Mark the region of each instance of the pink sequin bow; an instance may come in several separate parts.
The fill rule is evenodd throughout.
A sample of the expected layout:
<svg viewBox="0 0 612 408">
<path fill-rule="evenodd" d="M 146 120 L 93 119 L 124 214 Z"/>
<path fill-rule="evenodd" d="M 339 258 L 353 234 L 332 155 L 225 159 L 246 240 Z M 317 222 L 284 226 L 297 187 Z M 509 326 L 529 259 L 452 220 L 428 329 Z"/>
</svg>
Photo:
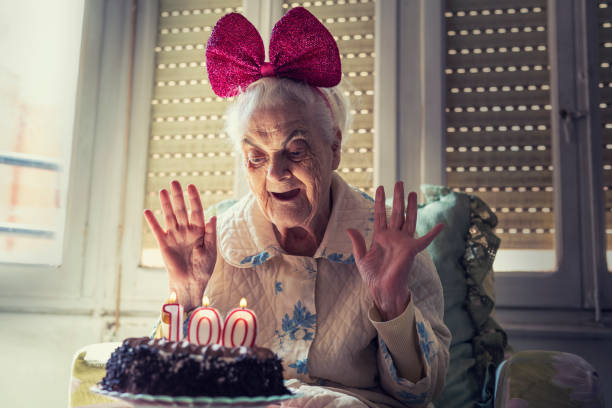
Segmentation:
<svg viewBox="0 0 612 408">
<path fill-rule="evenodd" d="M 302 7 L 297 7 L 292 9 L 276 23 L 272 31 L 269 48 L 270 62 L 265 62 L 265 51 L 263 41 L 256 29 L 245 17 L 237 13 L 228 14 L 218 21 L 208 41 L 206 51 L 206 64 L 210 83 L 215 94 L 221 97 L 230 97 L 236 95 L 254 81 L 266 76 L 283 77 L 305 82 L 314 87 L 331 87 L 339 84 L 341 77 L 341 65 L 338 47 L 332 35 L 315 16 Z"/>
</svg>

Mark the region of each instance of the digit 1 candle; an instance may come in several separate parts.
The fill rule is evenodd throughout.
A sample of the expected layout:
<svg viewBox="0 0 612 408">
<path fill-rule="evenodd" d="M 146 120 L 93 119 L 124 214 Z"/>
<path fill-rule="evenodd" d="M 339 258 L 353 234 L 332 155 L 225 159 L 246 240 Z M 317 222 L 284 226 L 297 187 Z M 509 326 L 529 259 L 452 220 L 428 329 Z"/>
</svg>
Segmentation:
<svg viewBox="0 0 612 408">
<path fill-rule="evenodd" d="M 167 303 L 163 305 L 162 310 L 165 313 L 169 316 L 169 332 L 168 341 L 178 341 L 182 340 L 183 336 L 183 321 L 184 307 L 177 302 L 176 292 L 172 292 L 172 293 Z M 163 319 L 164 314 L 162 314 L 162 321 Z"/>
<path fill-rule="evenodd" d="M 246 346 L 250 347 L 254 346 L 257 333 L 257 325 L 255 313 L 251 310 L 246 308 L 247 304 L 246 299 L 242 298 L 240 302 L 240 307 L 231 311 L 227 316 L 224 323 L 223 334 L 223 346 L 232 347 Z"/>
<path fill-rule="evenodd" d="M 222 328 L 222 324 L 219 312 L 215 309 L 209 306 L 209 300 L 207 296 L 204 296 L 202 300 L 202 306 L 193 311 L 188 324 L 188 341 L 200 345 L 221 344 Z"/>
</svg>

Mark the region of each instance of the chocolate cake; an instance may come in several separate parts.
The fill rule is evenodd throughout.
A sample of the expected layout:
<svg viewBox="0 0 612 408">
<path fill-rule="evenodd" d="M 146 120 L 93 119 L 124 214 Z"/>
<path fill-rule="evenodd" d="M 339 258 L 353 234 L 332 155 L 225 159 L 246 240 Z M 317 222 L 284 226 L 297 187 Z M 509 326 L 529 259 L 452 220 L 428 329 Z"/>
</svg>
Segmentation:
<svg viewBox="0 0 612 408">
<path fill-rule="evenodd" d="M 179 396 L 239 397 L 272 396 L 290 394 L 283 384 L 283 371 L 281 360 L 269 349 L 258 347 L 248 348 L 244 347 L 228 348 L 217 345 L 201 346 L 184 341 L 180 342 L 170 342 L 165 339 L 142 338 L 127 338 L 112 354 L 106 365 L 106 375 L 99 384 L 104 390 L 140 394 Z"/>
</svg>

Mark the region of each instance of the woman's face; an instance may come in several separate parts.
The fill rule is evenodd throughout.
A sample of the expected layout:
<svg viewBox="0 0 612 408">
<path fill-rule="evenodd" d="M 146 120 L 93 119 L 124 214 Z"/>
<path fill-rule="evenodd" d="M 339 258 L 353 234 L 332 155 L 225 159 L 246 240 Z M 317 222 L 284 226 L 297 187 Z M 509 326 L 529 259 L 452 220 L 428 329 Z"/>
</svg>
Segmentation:
<svg viewBox="0 0 612 408">
<path fill-rule="evenodd" d="M 312 228 L 311 223 L 329 210 L 330 188 L 332 173 L 338 167 L 340 160 L 340 132 L 337 133 L 337 140 L 330 144 L 322 132 L 319 125 L 312 120 L 308 109 L 288 104 L 278 108 L 258 110 L 254 112 L 248 125 L 242 145 L 247 177 L 250 188 L 256 196 L 265 217 L 281 231 L 300 226 Z"/>
</svg>

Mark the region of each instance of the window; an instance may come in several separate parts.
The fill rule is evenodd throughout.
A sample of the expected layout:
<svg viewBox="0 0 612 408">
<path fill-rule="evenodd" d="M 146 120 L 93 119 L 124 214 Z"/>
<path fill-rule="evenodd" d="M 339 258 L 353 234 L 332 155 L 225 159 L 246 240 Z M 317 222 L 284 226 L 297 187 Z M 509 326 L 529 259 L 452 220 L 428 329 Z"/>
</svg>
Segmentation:
<svg viewBox="0 0 612 408">
<path fill-rule="evenodd" d="M 211 32 L 218 19 L 229 12 L 242 12 L 242 0 L 201 2 L 201 7 L 195 7 L 185 2 L 161 2 L 159 9 L 153 90 L 151 105 L 151 127 L 149 140 L 144 208 L 150 208 L 157 217 L 161 214 L 158 191 L 163 188 L 168 188 L 171 180 L 178 179 L 185 188 L 192 182 L 199 188 L 203 204 L 205 208 L 223 200 L 234 197 L 235 159 L 231 144 L 224 133 L 224 114 L 229 102 L 215 95 L 208 81 L 205 62 L 205 47 Z M 147 225 L 143 225 L 141 265 L 152 267 L 162 267 L 163 263 L 155 239 Z"/>
<path fill-rule="evenodd" d="M 222 133 L 224 109 L 227 101 L 217 99 L 207 83 L 204 49 L 211 29 L 219 18 L 231 11 L 243 13 L 258 29 L 267 48 L 271 28 L 287 9 L 299 5 L 294 2 L 284 4 L 282 0 L 257 0 L 239 1 L 203 0 L 195 2 L 138 1 L 134 55 L 133 97 L 125 185 L 125 206 L 122 212 L 125 222 L 118 267 L 120 271 L 119 289 L 113 290 L 122 309 L 147 313 L 158 308 L 160 299 L 167 295 L 167 286 L 157 245 L 143 219 L 143 208 L 158 209 L 158 190 L 169 185 L 171 178 L 177 178 L 184 185 L 193 182 L 200 188 L 204 205 L 208 206 L 226 198 L 237 198 L 246 191 L 243 178 L 239 177 L 231 146 Z M 381 39 L 373 36 L 379 30 L 375 17 L 380 7 L 392 3 L 369 0 L 338 0 L 301 3 L 322 20 L 335 36 L 345 37 L 339 41 L 345 74 L 352 86 L 347 89 L 356 113 L 341 164 L 341 174 L 368 192 L 372 192 L 376 175 L 374 125 L 374 97 L 375 65 L 374 51 Z M 396 51 L 383 49 L 383 58 L 393 57 Z M 380 127 L 389 126 L 393 121 L 379 121 Z M 388 159 L 378 161 L 378 166 L 390 164 Z M 387 33 L 387 40 L 395 35 L 393 29 Z M 156 117 L 173 119 L 156 122 Z M 392 109 L 383 109 L 377 111 L 391 113 Z M 393 152 L 396 146 L 387 146 Z"/>
<path fill-rule="evenodd" d="M 597 97 L 597 87 L 606 89 L 609 73 L 605 36 L 609 27 L 606 2 L 569 2 L 565 6 L 543 0 L 511 1 L 501 3 L 447 0 L 445 14 L 447 27 L 446 58 L 447 103 L 446 166 L 449 186 L 457 190 L 475 194 L 484 199 L 497 214 L 499 221 L 496 233 L 503 239 L 495 265 L 499 304 L 503 306 L 580 308 L 593 307 L 598 313 L 605 289 L 610 287 L 610 275 L 604 274 L 603 215 L 602 188 L 607 191 L 606 164 L 602 176 L 601 157 L 607 158 L 606 125 L 607 103 Z"/>
<path fill-rule="evenodd" d="M 612 273 L 612 180 L 610 176 L 612 172 L 612 117 L 610 113 L 612 110 L 612 77 L 611 73 L 612 55 L 612 6 L 602 0 L 598 5 L 597 16 L 597 27 L 599 66 L 599 81 L 598 85 L 600 96 L 600 105 L 601 125 L 603 152 L 604 191 L 605 203 L 605 216 L 607 243 L 607 262 L 608 268 Z"/>
<path fill-rule="evenodd" d="M 22 264 L 58 265 L 62 263 L 67 196 L 80 51 L 84 1 L 75 0 L 58 4 L 24 1 L 14 4 L 5 3 L 0 6 L 0 21 L 4 31 L 0 44 L 3 51 L 0 57 L 0 124 L 2 135 L 0 139 L 0 262 Z"/>
<path fill-rule="evenodd" d="M 447 29 L 447 54 L 445 71 L 447 75 L 446 140 L 446 165 L 448 186 L 458 191 L 476 194 L 491 206 L 500 221 L 496 231 L 502 242 L 495 263 L 495 271 L 553 271 L 555 267 L 554 239 L 553 172 L 551 146 L 549 57 L 548 53 L 546 1 L 533 1 L 522 7 L 490 5 L 477 8 L 463 8 L 461 2 L 448 1 L 445 14 Z"/>
<path fill-rule="evenodd" d="M 204 56 L 206 43 L 217 20 L 227 13 L 243 11 L 242 1 L 234 0 L 221 3 L 213 1 L 200 2 L 200 8 L 184 2 L 161 2 L 158 12 L 158 26 L 153 87 L 150 137 L 148 143 L 148 152 L 144 208 L 150 208 L 157 216 L 161 214 L 158 192 L 163 188 L 168 188 L 171 180 L 178 179 L 185 188 L 190 182 L 198 186 L 205 208 L 223 200 L 240 196 L 237 177 L 240 173 L 232 146 L 223 131 L 225 117 L 224 113 L 230 101 L 217 97 L 213 92 L 207 79 Z M 369 193 L 373 194 L 373 141 L 374 75 L 374 2 L 361 0 L 349 2 L 297 2 L 287 1 L 282 4 L 282 10 L 304 5 L 331 31 L 339 46 L 347 92 L 352 102 L 353 124 L 343 148 L 342 160 L 338 171 L 351 184 Z M 142 225 L 141 265 L 147 267 L 164 267 L 157 244 L 147 225 Z"/>
<path fill-rule="evenodd" d="M 1 253 L 0 272 L 3 282 L 0 288 L 0 307 L 4 310 L 53 310 L 90 311 L 95 303 L 92 297 L 97 287 L 95 266 L 104 264 L 92 256 L 92 265 L 86 263 L 87 251 L 101 253 L 102 242 L 115 242 L 97 228 L 101 225 L 112 227 L 107 211 L 95 211 L 88 220 L 90 203 L 95 202 L 108 210 L 108 195 L 98 195 L 102 181 L 115 171 L 104 156 L 109 150 L 104 147 L 104 142 L 111 141 L 117 132 L 100 127 L 106 116 L 98 109 L 103 106 L 114 115 L 120 106 L 116 97 L 111 104 L 98 97 L 113 86 L 106 86 L 102 78 L 105 68 L 122 69 L 117 59 L 102 50 L 106 3 L 74 0 L 48 6 L 32 1 L 14 4 L 0 14 L 2 27 L 13 30 L 1 39 L 3 49 L 13 53 L 14 44 L 19 44 L 9 64 L 2 58 L 2 70 L 5 80 L 7 67 L 23 77 L 23 83 L 1 80 L 0 100 L 3 130 L 1 160 L 0 225 L 12 228 L 18 223 L 20 230 L 0 233 Z M 23 254 L 6 254 L 5 247 L 8 236 L 13 240 L 13 248 L 19 249 L 21 239 L 37 242 Z M 104 176 L 91 180 L 96 166 L 101 167 Z M 84 244 L 90 235 L 95 242 L 93 251 Z M 106 80 L 116 81 L 119 77 L 106 70 Z M 22 133 L 15 133 L 14 126 L 23 123 Z M 6 196 L 7 189 L 19 193 L 12 196 Z M 15 142 L 21 134 L 21 151 Z M 5 109 L 11 109 L 15 115 L 7 114 Z M 109 29 L 107 35 L 118 33 Z M 95 138 L 97 130 L 103 137 Z M 22 64 L 15 69 L 14 61 Z"/>
</svg>

